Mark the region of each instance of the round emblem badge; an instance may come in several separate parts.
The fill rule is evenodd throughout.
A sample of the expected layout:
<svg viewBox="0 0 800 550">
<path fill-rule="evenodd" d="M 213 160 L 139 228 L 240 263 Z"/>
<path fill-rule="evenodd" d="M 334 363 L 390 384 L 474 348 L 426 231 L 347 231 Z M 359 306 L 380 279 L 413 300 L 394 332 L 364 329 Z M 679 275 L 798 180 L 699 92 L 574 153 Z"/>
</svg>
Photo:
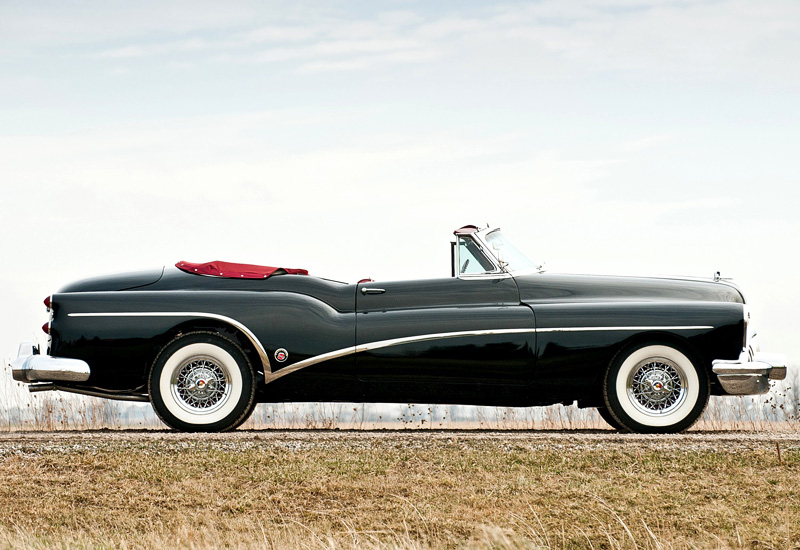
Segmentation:
<svg viewBox="0 0 800 550">
<path fill-rule="evenodd" d="M 275 359 L 279 362 L 285 362 L 288 358 L 288 351 L 283 348 L 279 348 L 281 349 L 276 350 L 274 355 Z"/>
</svg>

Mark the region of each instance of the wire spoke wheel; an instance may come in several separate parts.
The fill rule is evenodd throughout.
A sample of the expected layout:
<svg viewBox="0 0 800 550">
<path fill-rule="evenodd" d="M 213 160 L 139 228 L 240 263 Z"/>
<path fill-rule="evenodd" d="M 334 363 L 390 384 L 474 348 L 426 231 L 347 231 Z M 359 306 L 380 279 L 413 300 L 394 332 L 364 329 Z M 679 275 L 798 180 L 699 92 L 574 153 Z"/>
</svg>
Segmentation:
<svg viewBox="0 0 800 550">
<path fill-rule="evenodd" d="M 679 366 L 665 358 L 654 358 L 642 361 L 632 370 L 628 378 L 628 393 L 631 403 L 644 414 L 661 415 L 669 414 L 679 408 L 686 396 L 686 378 Z"/>
<path fill-rule="evenodd" d="M 219 334 L 206 332 L 195 332 L 179 336 L 162 349 L 155 361 L 149 377 L 149 389 L 151 401 L 157 414 L 168 425 L 181 431 L 200 431 L 213 432 L 234 429 L 248 418 L 255 406 L 255 374 L 242 349 L 233 341 Z"/>
<path fill-rule="evenodd" d="M 205 356 L 193 357 L 186 361 L 174 372 L 171 385 L 171 392 L 177 403 L 187 410 L 197 414 L 204 414 L 213 412 L 224 405 L 231 394 L 231 376 L 226 366 L 217 362 L 213 357 Z"/>
<path fill-rule="evenodd" d="M 620 352 L 608 368 L 603 384 L 603 395 L 606 406 L 606 412 L 623 430 L 641 433 L 673 433 L 683 431 L 692 425 L 702 413 L 708 401 L 710 390 L 708 374 L 704 369 L 698 368 L 684 352 L 670 345 L 652 344 L 627 349 Z"/>
</svg>

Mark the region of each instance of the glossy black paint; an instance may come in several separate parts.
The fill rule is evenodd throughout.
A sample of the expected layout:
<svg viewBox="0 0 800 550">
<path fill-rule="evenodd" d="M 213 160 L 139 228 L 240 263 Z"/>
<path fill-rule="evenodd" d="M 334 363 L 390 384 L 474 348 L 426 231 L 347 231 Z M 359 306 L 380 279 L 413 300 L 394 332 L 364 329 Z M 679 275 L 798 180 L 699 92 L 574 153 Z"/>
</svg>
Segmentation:
<svg viewBox="0 0 800 550">
<path fill-rule="evenodd" d="M 522 302 L 533 304 L 539 303 L 632 302 L 662 303 L 667 302 L 728 302 L 742 304 L 744 299 L 741 293 L 735 288 L 724 283 L 690 279 L 675 279 L 617 276 L 581 275 L 538 273 L 514 277 L 520 289 L 520 298 Z"/>
<path fill-rule="evenodd" d="M 159 281 L 164 274 L 166 267 L 159 270 L 152 270 L 123 274 L 101 276 L 82 280 L 71 283 L 59 290 L 60 293 L 88 292 L 116 291 L 127 290 L 151 285 Z"/>
<path fill-rule="evenodd" d="M 619 351 L 627 346 L 642 342 L 669 343 L 682 349 L 693 357 L 711 373 L 711 361 L 715 359 L 736 359 L 742 349 L 744 328 L 742 304 L 744 300 L 739 290 L 725 284 L 692 280 L 552 274 L 543 273 L 515 277 L 520 290 L 520 300 L 531 307 L 535 313 L 537 328 L 536 366 L 534 382 L 537 393 L 564 401 L 571 401 L 573 395 L 587 405 L 601 405 L 597 391 L 605 370 Z M 566 327 L 601 328 L 621 328 L 617 330 L 570 332 L 549 332 L 547 330 Z M 664 329 L 679 326 L 710 326 L 714 328 L 688 330 Z M 721 392 L 713 375 L 712 392 Z"/>
<path fill-rule="evenodd" d="M 138 290 L 134 291 L 56 294 L 53 298 L 55 314 L 51 331 L 53 336 L 51 355 L 82 359 L 91 365 L 92 375 L 87 383 L 91 386 L 119 390 L 140 386 L 157 352 L 179 333 L 202 329 L 223 329 L 232 333 L 246 350 L 256 369 L 264 371 L 257 351 L 246 337 L 224 320 L 202 316 L 207 313 L 235 320 L 256 335 L 268 354 L 272 371 L 277 372 L 295 362 L 336 349 L 352 346 L 354 337 L 354 310 L 341 312 L 321 301 L 303 294 L 289 292 L 197 291 L 168 291 Z M 146 316 L 78 317 L 69 315 L 77 313 L 111 314 L 120 313 L 152 313 Z M 279 363 L 271 356 L 279 348 L 290 349 L 290 361 Z M 331 365 L 352 375 L 353 358 L 349 357 Z M 163 317 L 159 313 L 181 314 Z M 322 335 L 322 338 L 310 338 L 309 335 Z"/>
<path fill-rule="evenodd" d="M 442 400 L 443 393 L 456 402 L 472 400 L 475 393 L 485 393 L 488 386 L 508 385 L 525 387 L 530 383 L 535 361 L 535 332 L 514 334 L 481 335 L 466 337 L 444 337 L 431 341 L 415 342 L 357 353 L 356 366 L 359 381 L 364 383 L 368 394 L 379 393 L 388 386 L 398 388 L 397 394 L 410 394 L 418 401 Z M 406 338 L 429 334 L 446 334 L 487 329 L 535 329 L 535 322 L 531 309 L 519 303 L 519 291 L 513 278 L 468 280 L 452 278 L 444 279 L 365 284 L 359 287 L 379 288 L 386 291 L 380 294 L 357 294 L 356 345 L 366 345 L 391 338 Z"/>
<path fill-rule="evenodd" d="M 149 272 L 92 279 L 68 285 L 54 296 L 51 355 L 86 360 L 93 373 L 83 386 L 117 392 L 142 392 L 147 373 L 159 351 L 177 335 L 194 330 L 218 330 L 237 340 L 259 373 L 261 401 L 338 401 L 462 403 L 523 406 L 575 401 L 588 405 L 599 405 L 599 381 L 615 355 L 626 346 L 643 341 L 668 342 L 683 349 L 710 372 L 711 360 L 739 357 L 743 336 L 743 298 L 736 289 L 723 283 L 625 277 L 604 277 L 543 274 L 347 284 L 301 275 L 279 275 L 264 279 L 227 279 L 194 275 L 171 268 Z M 294 371 L 296 363 L 338 351 L 340 356 Z M 273 356 L 279 347 L 290 351 L 288 360 L 279 363 Z M 413 341 L 432 333 L 440 337 Z M 413 339 L 386 345 L 386 340 Z M 362 294 L 361 288 L 371 288 L 377 292 Z M 712 375 L 713 391 L 721 392 Z M 497 333 L 468 334 L 489 329 Z"/>
</svg>

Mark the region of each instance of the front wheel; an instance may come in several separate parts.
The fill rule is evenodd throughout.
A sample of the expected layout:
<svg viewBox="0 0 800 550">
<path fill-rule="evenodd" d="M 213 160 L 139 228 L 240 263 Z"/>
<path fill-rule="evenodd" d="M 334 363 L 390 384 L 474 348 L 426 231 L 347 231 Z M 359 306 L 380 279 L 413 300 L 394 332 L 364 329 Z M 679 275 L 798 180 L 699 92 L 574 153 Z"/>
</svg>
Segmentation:
<svg viewBox="0 0 800 550">
<path fill-rule="evenodd" d="M 195 332 L 179 336 L 162 349 L 155 361 L 148 380 L 151 402 L 157 414 L 167 425 L 178 430 L 194 432 L 216 432 L 234 429 L 247 419 L 255 407 L 255 396 L 254 371 L 241 348 L 232 341 L 217 333 Z"/>
<path fill-rule="evenodd" d="M 684 352 L 666 344 L 650 344 L 624 350 L 611 363 L 604 378 L 603 393 L 608 413 L 617 421 L 623 430 L 640 433 L 677 433 L 685 430 L 695 423 L 702 413 L 709 399 L 710 387 L 708 375 L 704 369 L 698 367 Z"/>
</svg>

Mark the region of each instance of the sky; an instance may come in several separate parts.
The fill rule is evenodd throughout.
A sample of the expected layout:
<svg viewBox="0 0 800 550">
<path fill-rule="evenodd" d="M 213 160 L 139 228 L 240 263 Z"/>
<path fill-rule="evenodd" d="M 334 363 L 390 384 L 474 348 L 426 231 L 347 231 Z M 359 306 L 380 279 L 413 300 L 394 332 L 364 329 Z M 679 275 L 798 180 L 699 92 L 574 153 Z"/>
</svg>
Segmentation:
<svg viewBox="0 0 800 550">
<path fill-rule="evenodd" d="M 38 2 L 0 1 L 0 254 L 7 268 L 0 272 L 0 357 L 14 357 L 19 341 L 39 339 L 47 314 L 41 300 L 71 281 L 100 274 L 156 268 L 183 260 L 198 262 L 217 260 L 306 268 L 314 275 L 352 282 L 365 277 L 382 280 L 448 276 L 451 231 L 465 224 L 501 226 L 516 244 L 552 272 L 613 273 L 733 277 L 746 293 L 763 348 L 788 354 L 792 364 L 800 364 L 798 266 L 800 186 L 800 5 L 795 1 L 478 1 L 260 2 L 148 1 Z"/>
</svg>

